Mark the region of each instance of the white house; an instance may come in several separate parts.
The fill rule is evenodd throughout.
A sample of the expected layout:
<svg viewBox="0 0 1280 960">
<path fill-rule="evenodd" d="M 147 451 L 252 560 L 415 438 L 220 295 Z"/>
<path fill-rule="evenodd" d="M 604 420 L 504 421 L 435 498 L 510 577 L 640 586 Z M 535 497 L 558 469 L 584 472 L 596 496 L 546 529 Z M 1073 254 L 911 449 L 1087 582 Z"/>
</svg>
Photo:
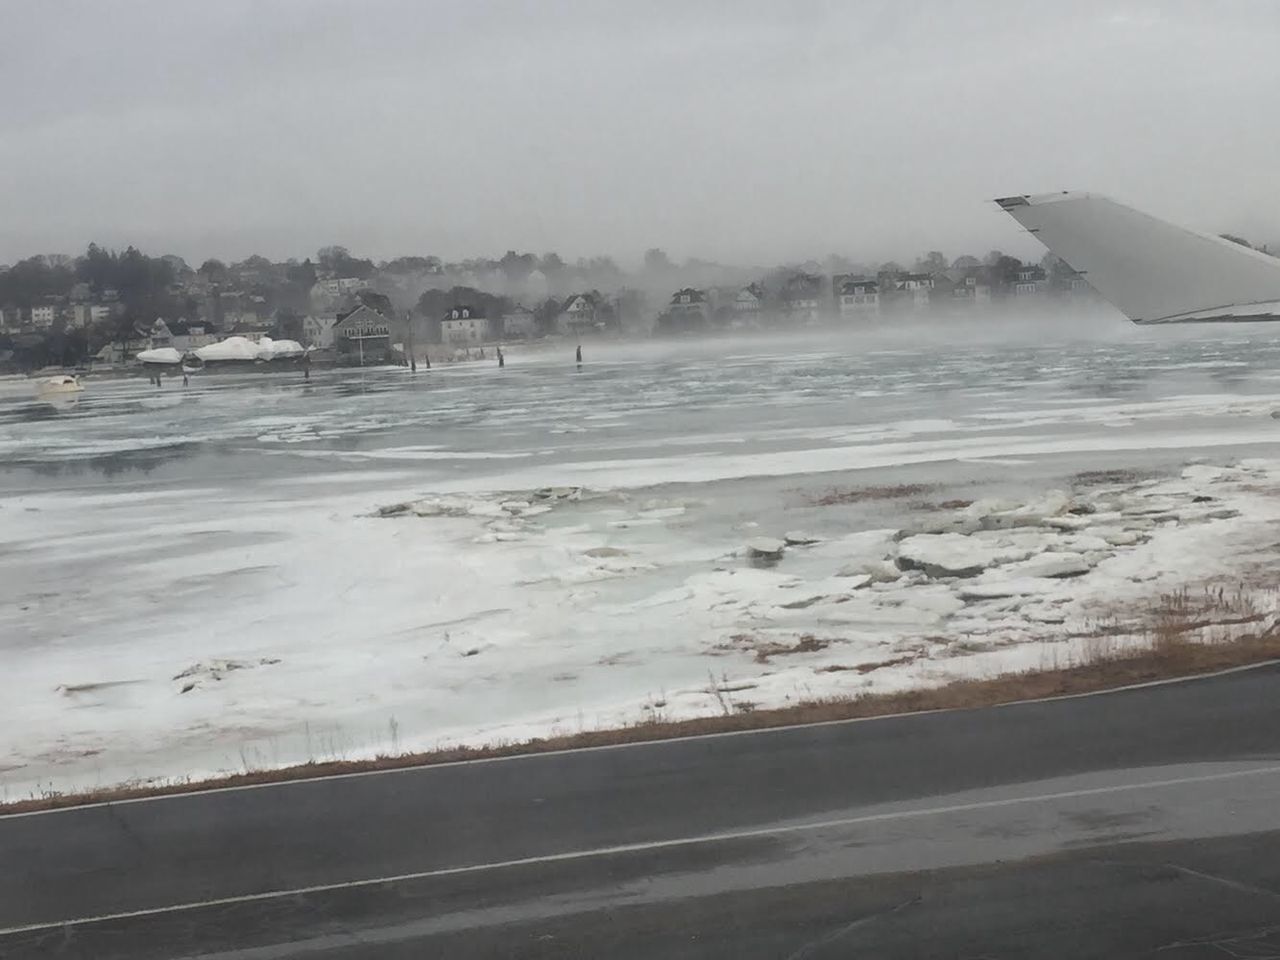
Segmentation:
<svg viewBox="0 0 1280 960">
<path fill-rule="evenodd" d="M 476 345 L 486 342 L 490 335 L 490 324 L 482 312 L 468 305 L 456 305 L 441 320 L 442 342 L 457 346 Z"/>
<path fill-rule="evenodd" d="M 571 295 L 566 301 L 557 322 L 558 331 L 567 334 L 578 334 L 595 328 L 598 320 L 599 305 L 595 297 L 588 293 Z"/>
<path fill-rule="evenodd" d="M 758 324 L 763 308 L 764 294 L 762 289 L 755 284 L 751 284 L 740 289 L 732 302 L 733 322 L 734 327 L 753 327 Z"/>
<path fill-rule="evenodd" d="M 31 307 L 31 322 L 32 326 L 41 329 L 47 329 L 53 326 L 56 315 L 56 307 L 49 305 L 42 305 Z"/>
<path fill-rule="evenodd" d="M 911 306 L 916 310 L 924 310 L 929 307 L 934 283 L 932 276 L 922 273 L 908 273 L 900 276 L 897 282 L 898 290 L 910 295 Z"/>
<path fill-rule="evenodd" d="M 843 320 L 862 320 L 873 319 L 879 316 L 880 308 L 879 286 L 875 280 L 867 279 L 846 280 L 841 286 L 839 297 L 839 313 Z"/>
<path fill-rule="evenodd" d="M 334 344 L 334 328 L 337 322 L 337 314 L 321 314 L 319 315 L 308 315 L 302 319 L 302 328 L 304 345 L 325 349 L 331 348 Z"/>
</svg>

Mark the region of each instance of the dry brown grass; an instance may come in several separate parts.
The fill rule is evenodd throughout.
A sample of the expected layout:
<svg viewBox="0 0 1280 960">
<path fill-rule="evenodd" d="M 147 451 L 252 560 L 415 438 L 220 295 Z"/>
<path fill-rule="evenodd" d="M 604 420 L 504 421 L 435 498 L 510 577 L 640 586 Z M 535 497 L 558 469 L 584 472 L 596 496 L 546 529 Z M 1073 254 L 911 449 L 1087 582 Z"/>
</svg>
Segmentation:
<svg viewBox="0 0 1280 960">
<path fill-rule="evenodd" d="M 909 654 L 890 659 L 853 665 L 830 665 L 818 668 L 816 672 L 823 673 L 845 672 L 850 671 L 865 674 L 884 668 L 909 664 L 919 658 L 919 654 Z"/>
<path fill-rule="evenodd" d="M 818 652 L 829 646 L 832 641 L 819 638 L 811 634 L 805 634 L 800 636 L 794 644 L 762 643 L 755 646 L 755 663 L 768 663 L 773 656 Z"/>
<path fill-rule="evenodd" d="M 933 489 L 931 485 L 917 484 L 899 484 L 893 485 L 838 489 L 833 488 L 823 495 L 811 498 L 811 504 L 819 506 L 829 506 L 886 500 L 901 499 L 926 493 Z"/>
<path fill-rule="evenodd" d="M 1076 474 L 1071 478 L 1073 485 L 1089 487 L 1093 486 L 1132 485 L 1157 476 L 1155 472 L 1127 469 L 1084 471 Z"/>
</svg>

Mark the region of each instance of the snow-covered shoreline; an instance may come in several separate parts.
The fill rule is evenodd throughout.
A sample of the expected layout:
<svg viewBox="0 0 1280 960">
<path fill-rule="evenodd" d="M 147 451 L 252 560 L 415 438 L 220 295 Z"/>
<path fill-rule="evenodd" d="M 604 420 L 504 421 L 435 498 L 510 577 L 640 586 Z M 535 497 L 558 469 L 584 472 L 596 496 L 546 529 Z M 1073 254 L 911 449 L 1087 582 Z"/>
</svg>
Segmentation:
<svg viewBox="0 0 1280 960">
<path fill-rule="evenodd" d="M 127 617 L 137 635 L 165 634 L 171 642 L 131 645 L 125 630 L 105 662 L 57 645 L 10 652 L 2 696 L 27 722 L 4 730 L 0 799 L 21 800 L 42 789 L 87 789 L 124 782 L 210 776 L 316 760 L 355 759 L 459 745 L 486 745 L 661 719 L 678 720 L 825 698 L 881 693 L 1082 661 L 1105 621 L 1111 650 L 1145 642 L 1141 617 L 1164 593 L 1214 584 L 1244 584 L 1261 614 L 1274 618 L 1280 604 L 1257 570 L 1271 557 L 1280 510 L 1280 461 L 1247 460 L 1231 465 L 1191 464 L 1177 476 L 1044 492 L 1021 500 L 991 499 L 940 509 L 923 502 L 907 525 L 828 534 L 809 512 L 809 533 L 737 524 L 710 538 L 697 517 L 707 506 L 696 498 L 567 488 L 480 496 L 440 495 L 385 505 L 380 515 L 330 514 L 328 537 L 345 537 L 352 570 L 329 570 L 325 578 L 354 615 L 333 621 L 342 604 L 318 607 L 290 591 L 270 605 L 248 601 L 264 577 L 288 578 L 264 540 L 249 551 L 249 529 L 226 524 L 227 543 L 202 556 L 168 552 L 156 562 L 179 567 L 167 602 Z M 370 547 L 394 544 L 388 584 L 379 584 Z M 218 625 L 181 617 L 182 606 L 220 615 Z M 764 534 L 778 538 L 777 554 L 748 546 Z M 54 599 L 26 614 L 52 615 Z"/>
<path fill-rule="evenodd" d="M 1125 345 L 1036 352 L 761 355 L 593 360 L 582 373 L 550 363 L 450 370 L 432 378 L 396 370 L 204 383 L 164 395 L 127 382 L 105 385 L 68 418 L 0 405 L 0 713 L 0 801 L 62 791 L 535 737 L 869 692 L 893 692 L 961 678 L 1074 663 L 1099 648 L 1141 642 L 1142 619 L 1164 595 L 1211 585 L 1246 591 L 1251 611 L 1273 617 L 1276 597 L 1264 571 L 1274 561 L 1280 485 L 1269 340 L 1154 348 Z"/>
</svg>

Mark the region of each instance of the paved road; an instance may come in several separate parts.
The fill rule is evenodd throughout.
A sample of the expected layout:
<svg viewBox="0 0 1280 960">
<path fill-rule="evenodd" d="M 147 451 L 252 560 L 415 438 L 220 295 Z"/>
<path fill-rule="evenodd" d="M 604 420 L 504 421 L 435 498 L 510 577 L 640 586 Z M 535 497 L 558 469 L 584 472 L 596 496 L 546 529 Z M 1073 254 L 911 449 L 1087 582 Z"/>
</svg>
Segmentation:
<svg viewBox="0 0 1280 960">
<path fill-rule="evenodd" d="M 1085 698 L 494 761 L 205 794 L 0 819 L 0 956 L 130 957 L 599 956 L 631 957 L 1048 956 L 1221 956 L 1280 952 L 1280 827 L 1280 667 L 1265 667 L 1209 679 Z"/>
</svg>

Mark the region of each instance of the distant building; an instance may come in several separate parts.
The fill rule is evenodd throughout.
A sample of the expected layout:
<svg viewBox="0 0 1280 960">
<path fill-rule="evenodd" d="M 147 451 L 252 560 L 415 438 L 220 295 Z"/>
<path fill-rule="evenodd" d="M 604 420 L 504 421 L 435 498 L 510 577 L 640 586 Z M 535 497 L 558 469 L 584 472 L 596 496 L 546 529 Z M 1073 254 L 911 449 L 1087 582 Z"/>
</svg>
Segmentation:
<svg viewBox="0 0 1280 960">
<path fill-rule="evenodd" d="M 735 296 L 732 303 L 732 315 L 731 325 L 738 328 L 752 328 L 760 326 L 764 305 L 765 295 L 763 289 L 758 284 L 751 284 L 740 289 Z"/>
<path fill-rule="evenodd" d="M 334 346 L 334 329 L 338 319 L 337 314 L 319 314 L 305 316 L 302 321 L 302 328 L 304 345 L 322 349 L 327 349 Z"/>
<path fill-rule="evenodd" d="M 812 274 L 802 273 L 792 276 L 786 283 L 781 294 L 782 312 L 789 321 L 796 324 L 815 324 L 821 320 L 823 309 L 823 283 L 820 277 Z"/>
<path fill-rule="evenodd" d="M 874 279 L 858 278 L 844 280 L 839 289 L 839 311 L 841 319 L 849 321 L 869 320 L 878 318 L 880 314 L 880 298 L 878 282 Z"/>
<path fill-rule="evenodd" d="M 445 314 L 441 321 L 441 336 L 444 344 L 456 346 L 469 346 L 482 344 L 490 339 L 490 324 L 483 311 L 468 305 L 456 305 Z"/>
<path fill-rule="evenodd" d="M 189 322 L 181 318 L 168 325 L 171 332 L 171 346 L 183 353 L 200 348 L 216 341 L 216 337 L 203 322 Z"/>
<path fill-rule="evenodd" d="M 991 286 L 987 268 L 972 268 L 952 274 L 953 284 L 950 295 L 952 304 L 967 307 L 978 306 L 989 303 L 991 299 Z"/>
<path fill-rule="evenodd" d="M 39 305 L 31 307 L 30 314 L 30 320 L 31 326 L 37 329 L 47 330 L 52 327 L 57 316 L 58 311 L 56 307 L 51 305 Z"/>
<path fill-rule="evenodd" d="M 1083 274 L 1070 267 L 1064 262 L 1059 261 L 1056 265 L 1048 282 L 1051 289 L 1058 295 L 1066 299 L 1072 300 L 1093 297 L 1093 290 Z"/>
<path fill-rule="evenodd" d="M 365 279 L 349 277 L 318 280 L 315 286 L 321 293 L 333 297 L 337 297 L 369 288 L 369 282 Z"/>
<path fill-rule="evenodd" d="M 1020 297 L 1037 295 L 1043 292 L 1047 285 L 1046 273 L 1040 266 L 1028 265 L 1020 268 L 1016 271 L 1014 276 L 1013 291 L 1015 296 Z"/>
<path fill-rule="evenodd" d="M 536 319 L 532 311 L 521 305 L 517 305 L 512 311 L 506 314 L 501 318 L 502 328 L 502 335 L 506 338 L 514 338 L 519 337 L 530 338 L 536 336 L 538 332 L 538 327 Z"/>
<path fill-rule="evenodd" d="M 668 306 L 668 322 L 671 329 L 680 332 L 701 329 L 706 326 L 709 308 L 705 291 L 693 288 L 684 288 L 674 293 Z"/>
<path fill-rule="evenodd" d="M 173 346 L 173 334 L 165 320 L 161 318 L 157 318 L 152 325 L 149 335 L 149 349 L 155 349 Z"/>
<path fill-rule="evenodd" d="M 394 345 L 402 342 L 402 326 L 399 321 L 387 317 L 365 304 L 338 318 L 332 328 L 334 346 L 342 357 L 349 362 L 359 360 L 364 363 L 390 363 L 395 357 Z"/>
<path fill-rule="evenodd" d="M 597 297 L 591 293 L 582 293 L 572 295 L 566 299 L 560 315 L 557 319 L 557 329 L 563 334 L 578 335 L 596 329 L 601 319 L 601 305 Z"/>
<path fill-rule="evenodd" d="M 916 311 L 923 311 L 929 309 L 934 282 L 932 276 L 926 273 L 906 273 L 901 275 L 898 281 L 898 289 L 909 296 L 903 299 Z"/>
<path fill-rule="evenodd" d="M 264 335 L 270 335 L 276 327 L 275 321 L 271 316 L 262 314 L 256 309 L 232 311 L 224 314 L 224 329 L 236 335 L 244 336 L 255 340 Z"/>
</svg>

